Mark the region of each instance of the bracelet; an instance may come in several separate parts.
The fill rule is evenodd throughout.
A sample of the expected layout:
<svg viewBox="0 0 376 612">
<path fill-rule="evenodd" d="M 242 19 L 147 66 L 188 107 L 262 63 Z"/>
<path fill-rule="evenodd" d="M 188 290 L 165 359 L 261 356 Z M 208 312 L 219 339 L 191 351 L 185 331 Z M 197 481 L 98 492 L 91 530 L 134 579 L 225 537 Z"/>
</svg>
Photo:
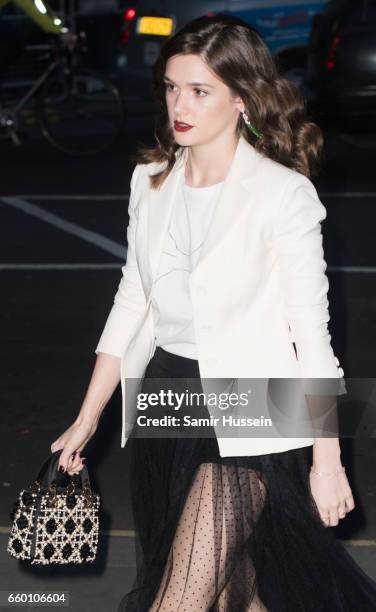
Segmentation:
<svg viewBox="0 0 376 612">
<path fill-rule="evenodd" d="M 326 472 L 319 472 L 314 469 L 312 465 L 311 468 L 311 472 L 312 472 L 320 476 L 324 475 L 329 476 L 334 476 L 340 473 L 346 472 L 345 471 L 345 467 L 343 466 L 342 465 L 341 469 L 335 472 L 330 472 L 332 473 Z"/>
</svg>

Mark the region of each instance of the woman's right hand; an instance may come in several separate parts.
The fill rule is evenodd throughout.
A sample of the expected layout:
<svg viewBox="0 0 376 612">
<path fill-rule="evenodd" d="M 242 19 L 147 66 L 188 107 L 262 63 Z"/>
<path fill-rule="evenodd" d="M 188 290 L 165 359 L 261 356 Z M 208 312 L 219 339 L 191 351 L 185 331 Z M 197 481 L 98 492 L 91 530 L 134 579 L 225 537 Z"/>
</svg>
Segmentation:
<svg viewBox="0 0 376 612">
<path fill-rule="evenodd" d="M 80 472 L 83 468 L 86 458 L 79 455 L 87 443 L 94 434 L 97 428 L 98 423 L 93 423 L 77 419 L 74 423 L 55 440 L 51 445 L 51 452 L 55 452 L 59 450 L 63 449 L 59 459 L 58 469 L 62 466 L 66 472 L 70 475 Z"/>
</svg>

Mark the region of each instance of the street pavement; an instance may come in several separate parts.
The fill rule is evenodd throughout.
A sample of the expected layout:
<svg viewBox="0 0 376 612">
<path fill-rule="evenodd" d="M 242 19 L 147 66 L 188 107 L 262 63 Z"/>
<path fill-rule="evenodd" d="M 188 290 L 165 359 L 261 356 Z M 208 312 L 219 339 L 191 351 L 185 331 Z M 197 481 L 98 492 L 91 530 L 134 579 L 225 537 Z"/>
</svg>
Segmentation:
<svg viewBox="0 0 376 612">
<path fill-rule="evenodd" d="M 1 141 L 0 231 L 1 239 L 0 277 L 2 286 L 1 417 L 2 443 L 0 449 L 1 480 L 0 529 L 0 590 L 65 590 L 70 592 L 70 610 L 79 612 L 93 609 L 115 611 L 122 595 L 130 588 L 135 569 L 134 533 L 129 498 L 128 448 L 120 449 L 120 387 L 116 391 L 105 409 L 98 432 L 85 449 L 93 487 L 100 492 L 102 501 L 101 534 L 98 558 L 91 568 L 34 568 L 10 558 L 5 551 L 10 524 L 9 512 L 20 490 L 32 482 L 41 464 L 49 456 L 51 443 L 69 426 L 79 410 L 96 358 L 94 351 L 112 303 L 126 254 L 127 209 L 130 177 L 134 165 L 129 159 L 138 142 L 152 143 L 153 120 L 151 116 L 135 115 L 117 144 L 108 151 L 94 158 L 83 159 L 67 158 L 41 141 L 29 138 L 19 149 Z M 319 179 L 313 181 L 329 214 L 323 225 L 324 245 L 328 267 L 332 344 L 347 377 L 373 378 L 375 373 L 376 305 L 374 230 L 376 214 L 376 178 L 372 176 L 376 149 L 344 139 L 339 135 L 327 133 L 326 165 Z M 365 571 L 376 579 L 375 438 L 343 439 L 343 455 L 357 506 L 334 531 Z"/>
</svg>

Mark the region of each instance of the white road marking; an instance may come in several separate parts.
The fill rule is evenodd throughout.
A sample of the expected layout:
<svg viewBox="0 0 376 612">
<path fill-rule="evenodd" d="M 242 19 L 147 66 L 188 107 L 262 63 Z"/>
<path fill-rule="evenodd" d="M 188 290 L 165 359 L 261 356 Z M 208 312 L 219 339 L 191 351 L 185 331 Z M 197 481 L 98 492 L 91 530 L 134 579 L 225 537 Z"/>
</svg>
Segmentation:
<svg viewBox="0 0 376 612">
<path fill-rule="evenodd" d="M 103 200 L 105 201 L 110 200 L 121 201 L 129 199 L 129 194 L 120 194 L 112 195 L 108 194 L 98 195 L 76 195 L 52 194 L 48 195 L 44 194 L 39 195 L 35 194 L 25 194 L 27 195 L 7 196 L 0 196 L 0 199 L 3 199 L 7 197 L 16 197 L 20 199 L 30 200 L 30 199 L 43 201 L 46 200 L 56 200 L 67 201 L 71 200 L 86 201 L 99 201 Z"/>
<path fill-rule="evenodd" d="M 119 262 L 120 263 L 10 263 L 0 264 L 0 270 L 36 270 L 34 271 L 55 270 L 103 270 L 112 269 L 121 271 L 123 263 Z"/>
<path fill-rule="evenodd" d="M 0 196 L 1 201 L 22 211 L 38 218 L 68 233 L 76 236 L 120 258 L 123 263 L 34 263 L 8 263 L 0 264 L 0 270 L 78 270 L 101 269 L 120 269 L 126 260 L 127 248 L 97 233 L 65 220 L 55 214 L 27 201 L 28 198 L 43 200 L 53 199 L 58 200 L 124 200 L 129 198 L 129 194 L 119 195 L 104 194 L 100 195 L 33 195 L 23 196 Z M 372 274 L 376 272 L 376 266 L 328 266 L 327 272 L 358 273 Z M 328 192 L 319 194 L 323 197 L 376 197 L 376 192 Z"/>
<path fill-rule="evenodd" d="M 376 272 L 376 266 L 371 266 L 367 267 L 363 266 L 328 266 L 327 270 L 330 272 L 334 272 L 357 273 L 363 273 L 372 274 Z"/>
<path fill-rule="evenodd" d="M 0 271 L 3 270 L 65 270 L 114 269 L 122 270 L 121 269 L 125 262 L 127 249 L 125 248 L 125 252 L 124 261 L 117 263 L 6 263 L 0 264 Z M 366 273 L 371 274 L 376 273 L 376 266 L 365 267 L 359 266 L 328 266 L 327 271 L 329 272 L 358 273 Z"/>
<path fill-rule="evenodd" d="M 95 245 L 97 247 L 122 259 L 125 257 L 125 245 L 122 245 L 99 234 L 90 230 L 84 228 L 74 223 L 67 221 L 59 216 L 25 200 L 17 197 L 2 197 L 2 202 L 19 210 L 25 213 L 35 217 L 85 241 Z"/>
<path fill-rule="evenodd" d="M 376 192 L 320 192 L 318 193 L 319 197 L 332 198 L 330 197 L 339 198 L 376 198 Z"/>
</svg>

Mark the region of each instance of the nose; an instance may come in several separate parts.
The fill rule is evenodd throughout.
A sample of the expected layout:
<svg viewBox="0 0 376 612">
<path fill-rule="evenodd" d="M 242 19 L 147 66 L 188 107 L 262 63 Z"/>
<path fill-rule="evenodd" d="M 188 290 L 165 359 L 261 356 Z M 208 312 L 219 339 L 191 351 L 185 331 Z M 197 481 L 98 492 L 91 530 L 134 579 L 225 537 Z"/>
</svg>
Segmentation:
<svg viewBox="0 0 376 612">
<path fill-rule="evenodd" d="M 173 108 L 174 108 L 175 117 L 178 117 L 185 116 L 185 99 L 182 95 L 182 91 L 176 95 L 174 102 Z"/>
</svg>

